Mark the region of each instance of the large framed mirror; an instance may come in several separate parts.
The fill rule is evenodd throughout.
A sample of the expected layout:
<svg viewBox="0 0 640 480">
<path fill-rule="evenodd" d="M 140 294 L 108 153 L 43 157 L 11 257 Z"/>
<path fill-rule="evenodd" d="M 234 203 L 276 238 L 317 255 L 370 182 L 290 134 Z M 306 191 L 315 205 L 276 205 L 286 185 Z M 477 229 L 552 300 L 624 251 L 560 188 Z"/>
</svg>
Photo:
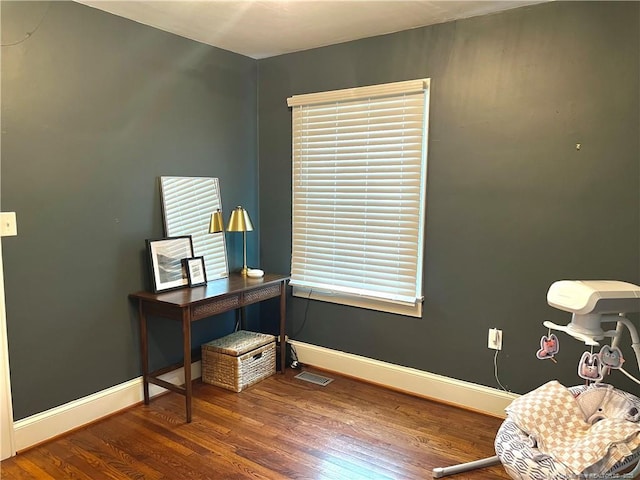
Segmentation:
<svg viewBox="0 0 640 480">
<path fill-rule="evenodd" d="M 194 255 L 204 257 L 206 272 L 208 280 L 228 277 L 228 266 L 225 237 L 224 233 L 209 234 L 211 214 L 218 209 L 222 210 L 222 205 L 218 178 L 208 177 L 183 177 L 161 176 L 160 185 L 165 232 L 167 237 L 191 235 L 193 243 Z"/>
</svg>

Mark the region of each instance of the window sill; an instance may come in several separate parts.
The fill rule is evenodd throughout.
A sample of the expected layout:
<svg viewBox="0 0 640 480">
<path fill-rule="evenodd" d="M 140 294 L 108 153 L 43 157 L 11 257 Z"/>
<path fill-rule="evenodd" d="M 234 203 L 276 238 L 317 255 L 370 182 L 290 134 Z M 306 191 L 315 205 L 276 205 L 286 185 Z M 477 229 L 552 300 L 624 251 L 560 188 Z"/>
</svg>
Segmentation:
<svg viewBox="0 0 640 480">
<path fill-rule="evenodd" d="M 414 305 L 409 305 L 390 302 L 337 292 L 321 291 L 303 287 L 294 286 L 291 294 L 295 297 L 310 299 L 361 308 L 407 316 L 421 318 L 422 316 L 422 302 L 418 302 Z"/>
</svg>

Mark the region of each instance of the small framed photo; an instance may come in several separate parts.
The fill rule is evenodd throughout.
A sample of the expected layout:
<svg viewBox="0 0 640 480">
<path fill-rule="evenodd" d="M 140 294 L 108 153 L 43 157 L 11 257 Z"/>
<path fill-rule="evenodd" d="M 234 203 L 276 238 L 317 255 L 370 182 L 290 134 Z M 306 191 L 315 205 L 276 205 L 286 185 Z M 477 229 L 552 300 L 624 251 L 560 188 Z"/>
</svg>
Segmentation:
<svg viewBox="0 0 640 480">
<path fill-rule="evenodd" d="M 188 258 L 183 260 L 186 269 L 189 285 L 191 287 L 206 285 L 207 281 L 206 272 L 204 261 L 204 257 L 200 256 L 198 257 Z"/>
<path fill-rule="evenodd" d="M 155 293 L 189 286 L 189 281 L 183 259 L 194 257 L 193 250 L 192 239 L 190 235 L 186 236 L 172 237 L 153 240 L 148 238 L 146 241 L 149 258 L 153 289 Z"/>
</svg>

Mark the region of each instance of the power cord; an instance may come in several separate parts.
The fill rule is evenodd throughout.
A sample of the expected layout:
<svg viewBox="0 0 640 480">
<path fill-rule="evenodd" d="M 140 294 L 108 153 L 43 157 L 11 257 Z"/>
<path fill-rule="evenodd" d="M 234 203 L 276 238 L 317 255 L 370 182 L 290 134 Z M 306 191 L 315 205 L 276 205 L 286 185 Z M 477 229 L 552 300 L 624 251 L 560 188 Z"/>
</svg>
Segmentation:
<svg viewBox="0 0 640 480">
<path fill-rule="evenodd" d="M 306 302 L 304 314 L 302 323 L 296 332 L 292 334 L 291 338 L 295 338 L 300 334 L 304 327 L 307 321 L 310 301 L 310 298 L 312 294 L 312 289 L 310 289 L 307 297 L 306 298 Z M 291 368 L 296 369 L 300 369 L 302 366 L 298 360 L 297 353 L 294 346 L 289 343 L 289 346 L 291 350 L 291 356 L 292 360 L 290 366 Z"/>
<path fill-rule="evenodd" d="M 509 390 L 503 386 L 499 379 L 498 374 L 498 367 L 497 358 L 500 351 L 501 350 L 497 350 L 495 351 L 494 360 L 494 375 L 497 382 L 503 391 L 509 392 Z"/>
<path fill-rule="evenodd" d="M 312 289 L 310 289 L 307 297 L 306 298 L 307 304 L 306 302 L 305 310 L 302 323 L 298 329 L 291 337 L 294 338 L 298 336 L 300 334 L 304 327 L 306 323 L 308 317 L 308 313 L 310 301 L 310 298 L 312 294 Z"/>
<path fill-rule="evenodd" d="M 292 360 L 290 366 L 293 369 L 300 369 L 301 365 L 298 360 L 297 354 L 294 346 L 290 344 L 289 345 L 291 349 L 291 356 Z"/>
</svg>

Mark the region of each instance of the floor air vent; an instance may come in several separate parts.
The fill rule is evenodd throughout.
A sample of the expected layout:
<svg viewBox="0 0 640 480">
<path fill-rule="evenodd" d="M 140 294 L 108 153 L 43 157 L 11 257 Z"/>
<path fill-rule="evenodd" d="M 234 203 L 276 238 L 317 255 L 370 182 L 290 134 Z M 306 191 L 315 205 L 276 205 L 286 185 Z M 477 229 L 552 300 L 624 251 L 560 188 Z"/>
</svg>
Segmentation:
<svg viewBox="0 0 640 480">
<path fill-rule="evenodd" d="M 295 378 L 302 380 L 319 385 L 324 386 L 328 384 L 333 381 L 333 379 L 319 375 L 307 372 L 303 372 L 295 376 Z"/>
</svg>

